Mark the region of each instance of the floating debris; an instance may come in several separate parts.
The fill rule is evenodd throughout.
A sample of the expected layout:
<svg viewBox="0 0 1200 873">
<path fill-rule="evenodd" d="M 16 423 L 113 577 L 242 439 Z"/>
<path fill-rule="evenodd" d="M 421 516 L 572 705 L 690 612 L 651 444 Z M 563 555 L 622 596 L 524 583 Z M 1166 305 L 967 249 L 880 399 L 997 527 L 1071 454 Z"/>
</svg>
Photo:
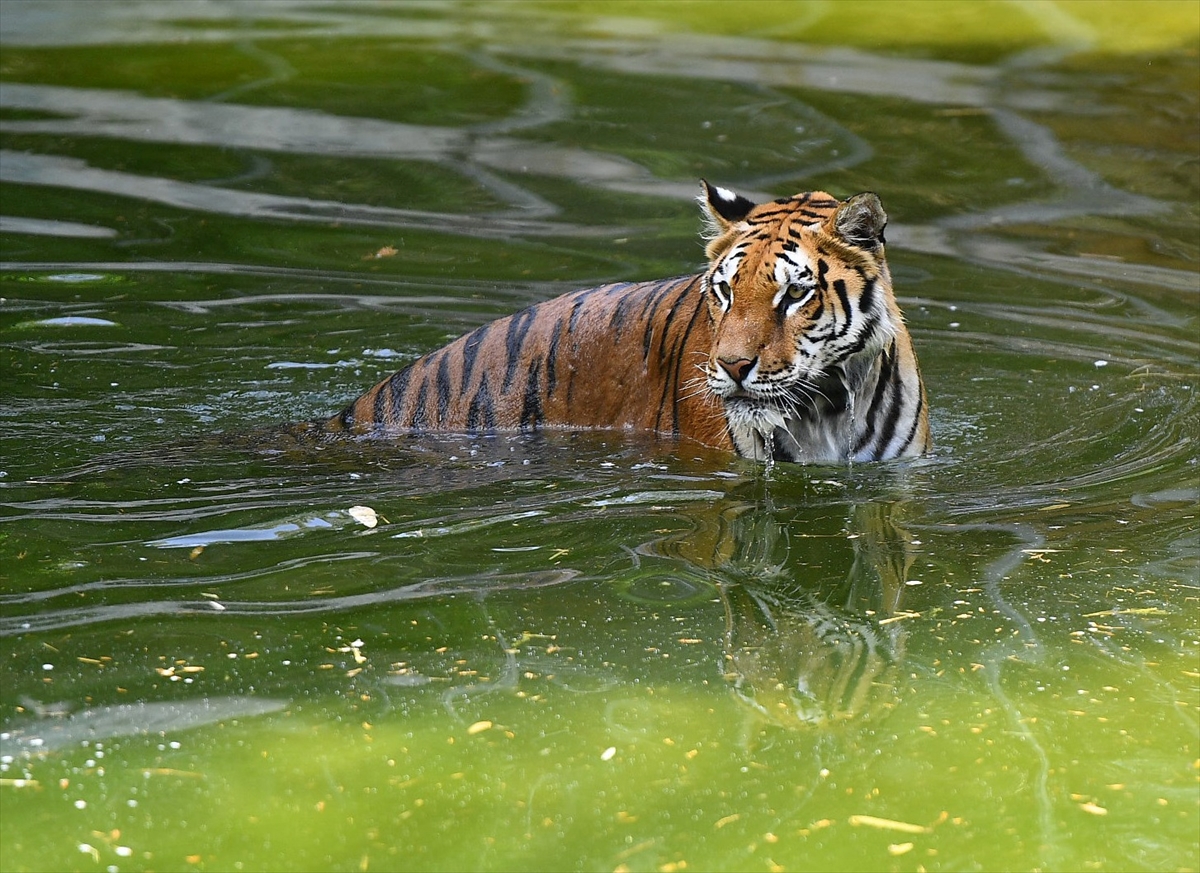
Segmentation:
<svg viewBox="0 0 1200 873">
<path fill-rule="evenodd" d="M 913 834 L 927 834 L 932 832 L 931 828 L 921 825 L 868 815 L 856 815 L 849 816 L 848 823 L 854 826 L 864 826 L 884 830 L 888 830 Z"/>
<path fill-rule="evenodd" d="M 371 507 L 360 505 L 356 505 L 349 508 L 347 512 L 352 518 L 370 530 L 378 525 L 378 516 L 375 510 Z"/>
</svg>

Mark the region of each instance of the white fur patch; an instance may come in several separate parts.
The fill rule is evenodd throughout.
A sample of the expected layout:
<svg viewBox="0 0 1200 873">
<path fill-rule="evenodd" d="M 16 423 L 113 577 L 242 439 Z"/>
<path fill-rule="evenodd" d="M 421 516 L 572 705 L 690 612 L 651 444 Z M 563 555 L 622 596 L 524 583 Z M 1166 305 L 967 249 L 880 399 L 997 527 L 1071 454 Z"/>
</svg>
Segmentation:
<svg viewBox="0 0 1200 873">
<path fill-rule="evenodd" d="M 713 191 L 721 198 L 729 202 L 733 202 L 738 199 L 738 195 L 734 192 L 719 186 L 714 186 Z"/>
</svg>

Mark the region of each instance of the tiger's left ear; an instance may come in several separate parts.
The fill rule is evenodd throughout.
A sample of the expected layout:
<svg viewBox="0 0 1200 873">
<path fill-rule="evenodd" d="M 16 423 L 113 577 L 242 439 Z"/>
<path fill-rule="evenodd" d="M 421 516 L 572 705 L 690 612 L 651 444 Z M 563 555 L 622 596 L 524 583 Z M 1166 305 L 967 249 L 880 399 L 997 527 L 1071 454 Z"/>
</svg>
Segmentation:
<svg viewBox="0 0 1200 873">
<path fill-rule="evenodd" d="M 849 198 L 841 204 L 830 220 L 833 231 L 843 240 L 853 246 L 873 252 L 884 244 L 884 232 L 887 222 L 887 216 L 877 195 L 870 192 L 864 192 Z"/>
<path fill-rule="evenodd" d="M 743 220 L 756 204 L 749 200 L 727 189 L 713 185 L 702 179 L 703 191 L 697 199 L 705 210 L 705 215 L 713 235 L 719 235 L 727 230 L 733 225 Z"/>
</svg>

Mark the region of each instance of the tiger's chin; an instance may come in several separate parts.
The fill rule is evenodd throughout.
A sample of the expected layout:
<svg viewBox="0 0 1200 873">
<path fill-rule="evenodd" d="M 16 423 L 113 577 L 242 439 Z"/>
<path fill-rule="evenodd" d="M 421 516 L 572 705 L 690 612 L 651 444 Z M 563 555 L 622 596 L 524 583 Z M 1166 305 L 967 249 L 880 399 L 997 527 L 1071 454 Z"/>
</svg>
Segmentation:
<svg viewBox="0 0 1200 873">
<path fill-rule="evenodd" d="M 742 396 L 724 398 L 725 413 L 730 436 L 738 453 L 753 460 L 772 460 L 805 463 L 843 463 L 851 456 L 849 421 L 837 415 L 816 421 L 783 410 L 767 401 Z"/>
</svg>

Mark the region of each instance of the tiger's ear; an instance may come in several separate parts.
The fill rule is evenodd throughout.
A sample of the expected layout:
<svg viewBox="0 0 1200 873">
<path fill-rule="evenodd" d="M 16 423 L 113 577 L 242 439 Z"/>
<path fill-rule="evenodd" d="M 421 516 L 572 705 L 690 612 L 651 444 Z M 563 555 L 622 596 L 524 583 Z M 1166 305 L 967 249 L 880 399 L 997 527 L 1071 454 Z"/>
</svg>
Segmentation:
<svg viewBox="0 0 1200 873">
<path fill-rule="evenodd" d="M 877 195 L 869 191 L 854 196 L 841 203 L 833 216 L 828 220 L 830 228 L 837 236 L 850 245 L 871 251 L 875 250 L 884 244 L 884 232 L 887 222 L 887 216 Z"/>
<path fill-rule="evenodd" d="M 727 189 L 713 185 L 702 179 L 703 191 L 697 199 L 703 208 L 708 226 L 713 236 L 722 234 L 733 225 L 743 220 L 756 204 L 749 200 Z"/>
</svg>

